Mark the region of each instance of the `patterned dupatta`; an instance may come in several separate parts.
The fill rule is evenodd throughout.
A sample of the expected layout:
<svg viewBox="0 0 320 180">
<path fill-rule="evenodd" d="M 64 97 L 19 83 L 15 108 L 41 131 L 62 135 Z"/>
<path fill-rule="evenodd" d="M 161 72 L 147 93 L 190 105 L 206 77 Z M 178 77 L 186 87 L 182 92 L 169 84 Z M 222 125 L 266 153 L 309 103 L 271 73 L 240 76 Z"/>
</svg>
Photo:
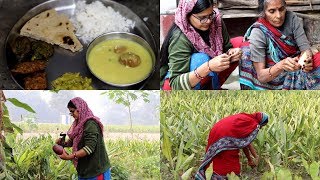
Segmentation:
<svg viewBox="0 0 320 180">
<path fill-rule="evenodd" d="M 271 81 L 267 83 L 262 83 L 258 80 L 256 71 L 251 60 L 251 54 L 249 46 L 249 42 L 246 45 L 242 46 L 243 55 L 240 62 L 240 83 L 250 87 L 250 88 L 255 90 L 272 89 L 276 90 L 285 89 L 287 90 L 292 89 L 319 89 L 320 76 L 319 72 L 319 68 L 315 68 L 312 72 L 306 73 L 300 70 L 293 72 L 288 72 L 284 71 Z M 268 46 L 266 52 L 267 52 L 266 61 L 266 68 L 272 67 L 274 65 L 287 57 L 294 57 L 300 54 L 300 52 L 295 41 L 292 37 L 286 36 L 268 22 L 263 18 L 259 18 L 257 22 L 252 25 L 247 31 L 245 35 L 245 41 L 249 37 L 253 28 L 259 28 L 265 35 L 267 42 Z"/>
<path fill-rule="evenodd" d="M 95 116 L 87 104 L 82 98 L 78 97 L 71 99 L 71 102 L 75 105 L 78 112 L 79 112 L 79 116 L 78 120 L 75 120 L 68 131 L 67 134 L 72 141 L 73 143 L 72 148 L 72 152 L 75 152 L 79 150 L 78 147 L 79 144 L 82 138 L 83 138 L 84 130 L 85 123 L 89 120 L 92 120 L 96 122 L 99 126 L 101 131 L 102 137 L 103 135 L 103 124 L 101 123 L 99 118 Z M 77 167 L 78 161 L 77 159 L 73 159 L 74 166 Z"/>
<path fill-rule="evenodd" d="M 209 41 L 211 45 L 211 47 L 208 46 L 197 31 L 195 29 L 189 22 L 189 14 L 192 10 L 196 4 L 197 0 L 180 0 L 179 4 L 175 13 L 175 23 L 181 30 L 193 45 L 195 49 L 199 52 L 205 53 L 211 57 L 213 58 L 214 57 L 223 53 L 223 45 L 222 28 L 222 24 L 221 15 L 218 9 L 214 7 L 215 14 L 216 12 L 216 17 L 212 22 L 210 26 Z"/>
<path fill-rule="evenodd" d="M 298 49 L 293 39 L 284 35 L 263 18 L 259 18 L 257 22 L 252 25 L 247 31 L 245 35 L 245 41 L 249 37 L 253 28 L 258 28 L 265 34 L 267 41 L 268 46 L 267 49 L 266 64 L 266 68 L 271 67 L 285 58 L 289 56 L 293 56 L 299 53 Z M 255 90 L 268 89 L 283 89 L 284 80 L 287 75 L 287 72 L 283 72 L 280 74 L 273 80 L 267 83 L 262 83 L 258 80 L 256 72 L 254 68 L 253 63 L 251 60 L 251 54 L 249 44 L 242 47 L 243 53 L 240 63 L 240 83 L 248 86 Z"/>
</svg>

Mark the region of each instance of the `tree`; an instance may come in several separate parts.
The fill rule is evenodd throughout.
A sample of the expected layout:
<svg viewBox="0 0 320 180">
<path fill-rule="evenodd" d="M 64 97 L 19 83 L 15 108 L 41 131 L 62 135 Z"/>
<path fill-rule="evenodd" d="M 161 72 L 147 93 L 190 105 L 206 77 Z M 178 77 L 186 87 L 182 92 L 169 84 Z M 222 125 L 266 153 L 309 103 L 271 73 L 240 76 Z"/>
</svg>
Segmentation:
<svg viewBox="0 0 320 180">
<path fill-rule="evenodd" d="M 148 91 L 140 91 L 134 90 L 136 91 L 130 90 L 132 91 L 126 90 L 120 90 L 122 91 L 116 90 L 110 90 L 101 94 L 103 95 L 107 94 L 109 98 L 110 99 L 114 101 L 115 103 L 124 105 L 124 106 L 128 108 L 129 117 L 130 125 L 130 129 L 132 137 L 133 137 L 132 118 L 131 113 L 132 105 L 138 98 L 142 98 L 144 102 L 149 103 L 150 101 L 148 97 L 149 95 L 150 94 L 146 92 Z"/>
<path fill-rule="evenodd" d="M 18 133 L 22 134 L 22 129 L 21 129 L 17 126 L 11 122 L 9 114 L 9 112 L 5 103 L 7 101 L 11 102 L 14 106 L 22 108 L 32 113 L 36 113 L 29 105 L 22 102 L 21 102 L 15 98 L 6 98 L 3 92 L 3 90 L 0 90 L 0 177 L 3 177 L 5 180 L 7 175 L 6 172 L 5 161 L 5 157 L 8 153 L 11 158 L 13 156 L 12 152 L 12 148 L 6 143 L 5 137 L 6 133 L 12 133 L 16 132 L 14 131 L 15 129 Z"/>
<path fill-rule="evenodd" d="M 3 93 L 3 90 L 0 90 L 0 172 L 1 172 L 5 164 L 4 163 L 4 153 L 2 144 L 4 143 L 3 128 L 2 129 L 3 125 L 3 111 L 2 104 L 6 99 Z"/>
</svg>

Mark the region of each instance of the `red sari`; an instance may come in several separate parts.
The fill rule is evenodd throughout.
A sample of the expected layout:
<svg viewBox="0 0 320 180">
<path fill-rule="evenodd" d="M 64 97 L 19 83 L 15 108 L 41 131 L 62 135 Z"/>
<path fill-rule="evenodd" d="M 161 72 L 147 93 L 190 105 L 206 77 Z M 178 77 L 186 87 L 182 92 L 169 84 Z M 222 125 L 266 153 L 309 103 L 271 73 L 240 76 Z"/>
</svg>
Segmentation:
<svg viewBox="0 0 320 180">
<path fill-rule="evenodd" d="M 268 120 L 268 116 L 264 113 L 258 112 L 253 114 L 241 113 L 237 114 L 226 117 L 217 122 L 212 128 L 209 135 L 208 139 L 208 143 L 206 149 L 206 154 L 204 159 L 200 167 L 196 176 L 196 179 L 205 179 L 204 173 L 212 161 L 213 163 L 213 170 L 215 174 L 223 176 L 227 175 L 229 173 L 233 172 L 236 174 L 240 175 L 240 168 L 239 149 L 248 146 L 255 138 L 261 126 L 265 124 Z"/>
</svg>

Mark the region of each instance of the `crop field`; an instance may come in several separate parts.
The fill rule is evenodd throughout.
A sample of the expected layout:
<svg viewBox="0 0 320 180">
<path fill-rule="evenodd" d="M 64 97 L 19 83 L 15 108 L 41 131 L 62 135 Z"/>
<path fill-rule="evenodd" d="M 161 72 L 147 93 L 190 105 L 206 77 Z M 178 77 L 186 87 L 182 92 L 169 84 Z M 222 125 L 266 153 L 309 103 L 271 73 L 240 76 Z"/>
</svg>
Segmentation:
<svg viewBox="0 0 320 180">
<path fill-rule="evenodd" d="M 6 169 L 2 172 L 0 172 L 0 179 L 13 179 L 52 180 L 57 179 L 61 180 L 66 179 L 77 179 L 77 173 L 71 161 L 66 161 L 62 160 L 51 150 L 55 140 L 49 135 L 43 135 L 36 137 L 30 137 L 26 139 L 17 138 L 13 135 L 9 135 L 6 137 L 7 143 L 13 148 L 13 156 L 6 159 Z M 159 140 L 155 141 L 151 141 L 132 139 L 118 139 L 116 140 L 111 140 L 105 141 L 106 143 L 107 150 L 111 165 L 112 179 L 118 180 L 135 179 L 143 178 L 144 179 L 160 179 L 160 144 Z M 66 148 L 66 150 L 70 152 L 71 148 Z"/>
<path fill-rule="evenodd" d="M 24 133 L 47 133 L 47 132 L 59 134 L 61 132 L 67 132 L 70 127 L 70 125 L 64 124 L 44 123 L 33 123 L 19 122 L 14 124 L 18 125 L 17 126 L 24 130 Z M 159 125 L 154 125 L 150 126 L 144 125 L 133 125 L 133 133 L 159 133 L 160 130 Z M 108 125 L 108 124 L 103 127 L 105 127 L 104 132 L 107 133 L 113 133 L 111 132 L 122 133 L 120 132 L 126 133 L 130 132 L 130 126 L 128 125 Z"/>
<path fill-rule="evenodd" d="M 177 91 L 167 92 L 161 91 L 161 127 L 160 131 L 161 135 L 161 173 L 162 179 L 193 179 L 204 155 L 207 142 L 207 137 L 213 124 L 222 118 L 230 115 L 242 112 L 252 113 L 255 112 L 266 112 L 269 116 L 269 123 L 259 131 L 257 138 L 252 142 L 260 158 L 257 168 L 252 169 L 248 166 L 243 153 L 241 155 L 241 179 L 308 179 L 319 180 L 320 152 L 320 91 L 206 91 Z M 206 173 L 207 177 L 211 177 L 212 168 L 208 168 Z M 238 177 L 230 176 L 230 179 L 239 179 Z"/>
</svg>

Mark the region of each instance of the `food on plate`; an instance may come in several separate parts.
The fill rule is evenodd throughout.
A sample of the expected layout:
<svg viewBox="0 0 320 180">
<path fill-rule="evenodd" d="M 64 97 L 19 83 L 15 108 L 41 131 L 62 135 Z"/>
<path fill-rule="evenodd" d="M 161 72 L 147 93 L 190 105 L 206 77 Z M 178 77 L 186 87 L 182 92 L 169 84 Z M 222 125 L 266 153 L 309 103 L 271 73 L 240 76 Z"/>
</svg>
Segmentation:
<svg viewBox="0 0 320 180">
<path fill-rule="evenodd" d="M 90 51 L 88 51 L 87 61 L 89 68 L 93 74 L 101 80 L 112 85 L 116 85 L 123 86 L 130 84 L 134 84 L 143 80 L 149 75 L 152 69 L 153 64 L 153 60 L 148 50 L 144 47 L 138 43 L 124 38 L 117 39 L 109 39 L 101 42 L 92 47 Z M 126 50 L 124 52 L 120 53 L 114 51 L 116 46 L 125 46 Z"/>
<path fill-rule="evenodd" d="M 92 90 L 93 88 L 91 85 L 92 80 L 90 79 L 92 78 L 83 77 L 79 74 L 81 73 L 66 73 L 64 74 L 52 82 L 52 86 L 54 90 Z"/>
<path fill-rule="evenodd" d="M 54 9 L 50 9 L 41 13 L 37 15 L 31 19 L 24 25 L 20 31 L 20 35 L 26 36 L 35 39 L 47 42 L 47 43 L 59 45 L 63 48 L 70 50 L 74 52 L 78 51 L 82 49 L 82 45 L 75 35 L 74 32 L 74 27 L 68 17 L 62 14 L 58 14 Z"/>
<path fill-rule="evenodd" d="M 47 64 L 45 61 L 33 61 L 31 62 L 21 62 L 16 65 L 11 71 L 12 72 L 16 74 L 28 74 L 43 70 L 46 68 Z"/>
<path fill-rule="evenodd" d="M 126 53 L 121 54 L 119 58 L 120 65 L 121 64 L 125 66 L 132 67 L 136 67 L 140 65 L 141 61 L 139 56 L 134 53 L 130 52 L 126 52 Z"/>
<path fill-rule="evenodd" d="M 134 28 L 135 22 L 127 18 L 116 11 L 110 6 L 106 7 L 101 1 L 95 1 L 87 5 L 85 0 L 81 0 L 76 3 L 75 16 L 70 20 L 73 22 L 76 29 L 76 35 L 85 43 L 89 43 L 97 37 L 103 34 L 111 32 L 130 32 L 130 30 Z"/>
<path fill-rule="evenodd" d="M 22 57 L 28 54 L 31 50 L 31 41 L 26 37 L 21 36 L 17 37 L 11 46 L 12 52 L 16 55 Z"/>
<path fill-rule="evenodd" d="M 24 80 L 24 85 L 25 89 L 30 90 L 42 90 L 47 88 L 46 72 L 38 72 L 36 73 L 35 73 L 30 76 L 25 77 Z"/>
<path fill-rule="evenodd" d="M 62 155 L 64 150 L 63 147 L 57 144 L 55 144 L 52 148 L 54 152 L 58 155 Z"/>
<path fill-rule="evenodd" d="M 32 42 L 32 55 L 31 60 L 42 60 L 47 59 L 53 55 L 54 51 L 54 49 L 52 45 L 42 41 L 34 41 L 36 42 Z"/>
</svg>

